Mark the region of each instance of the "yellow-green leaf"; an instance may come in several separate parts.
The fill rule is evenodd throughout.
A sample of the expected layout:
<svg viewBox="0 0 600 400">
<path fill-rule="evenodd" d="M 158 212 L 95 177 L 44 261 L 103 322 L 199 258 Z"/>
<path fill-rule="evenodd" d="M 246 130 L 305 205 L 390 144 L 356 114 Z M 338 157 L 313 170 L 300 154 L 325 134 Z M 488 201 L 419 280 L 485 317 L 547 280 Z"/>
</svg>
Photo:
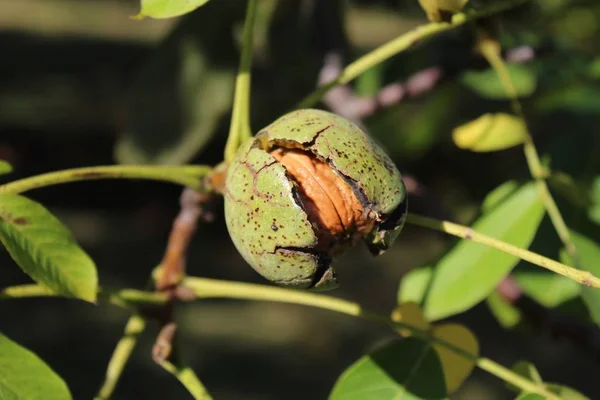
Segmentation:
<svg viewBox="0 0 600 400">
<path fill-rule="evenodd" d="M 490 294 L 486 300 L 486 302 L 490 310 L 500 324 L 505 328 L 512 328 L 520 322 L 521 318 L 521 314 L 520 310 L 501 297 L 496 290 Z"/>
<path fill-rule="evenodd" d="M 0 161 L 0 175 L 8 174 L 8 173 L 12 172 L 12 167 L 8 162 L 1 160 Z"/>
<path fill-rule="evenodd" d="M 141 0 L 141 8 L 140 13 L 133 18 L 140 19 L 145 17 L 149 17 L 157 19 L 162 19 L 180 16 L 190 12 L 207 3 L 210 0 Z"/>
<path fill-rule="evenodd" d="M 392 311 L 391 318 L 394 322 L 401 322 L 423 331 L 429 331 L 430 325 L 424 316 L 420 306 L 414 302 L 407 302 L 401 304 Z M 411 330 L 403 328 L 398 328 L 397 331 L 403 336 L 407 337 L 411 335 Z"/>
<path fill-rule="evenodd" d="M 496 71 L 489 67 L 488 69 L 480 71 L 466 71 L 461 77 L 460 82 L 471 90 L 484 98 L 493 99 L 509 99 L 510 97 L 505 88 Z M 533 68 L 522 65 L 517 65 L 513 64 L 507 66 L 507 72 L 514 86 L 517 96 L 529 96 L 535 91 L 537 84 L 537 78 L 534 72 Z"/>
<path fill-rule="evenodd" d="M 413 269 L 404 276 L 401 280 L 397 296 L 398 305 L 407 302 L 411 302 L 422 303 L 426 293 L 427 288 L 430 284 L 433 273 L 432 267 L 423 267 L 421 268 Z"/>
<path fill-rule="evenodd" d="M 445 378 L 447 393 L 451 394 L 458 389 L 471 373 L 475 365 L 475 360 L 479 353 L 479 345 L 476 337 L 469 329 L 462 325 L 454 323 L 435 325 L 432 329 L 432 335 L 437 338 L 473 356 L 473 358 L 469 359 L 446 347 L 440 344 L 434 343 L 434 348 L 439 356 Z"/>
<path fill-rule="evenodd" d="M 546 384 L 546 388 L 552 392 L 560 396 L 560 400 L 590 400 L 590 398 L 579 392 L 569 387 L 558 384 L 550 383 Z"/>
<path fill-rule="evenodd" d="M 523 392 L 517 396 L 515 400 L 545 400 L 545 397 L 536 393 L 529 393 Z"/>
<path fill-rule="evenodd" d="M 0 333 L 0 399 L 5 400 L 68 400 L 72 399 L 71 393 L 62 378 L 58 375 L 41 359 L 37 355 Z"/>
<path fill-rule="evenodd" d="M 22 196 L 10 194 L 0 194 L 0 240 L 19 267 L 35 281 L 58 294 L 74 297 L 89 301 L 95 301 L 98 287 L 98 279 L 95 264 L 90 258 L 79 246 L 69 231 L 62 223 L 40 204 Z"/>
<path fill-rule="evenodd" d="M 549 308 L 553 308 L 563 303 L 576 297 L 581 293 L 582 285 L 571 279 L 553 272 L 541 270 L 518 270 L 514 272 L 514 276 L 524 293 L 542 305 Z"/>
<path fill-rule="evenodd" d="M 453 14 L 458 12 L 462 10 L 468 0 L 418 0 L 421 6 L 427 14 L 429 20 L 436 22 L 443 21 L 450 21 Z"/>
<path fill-rule="evenodd" d="M 577 249 L 579 254 L 580 267 L 596 276 L 600 276 L 600 245 L 596 242 L 585 236 L 577 232 L 571 231 L 571 238 Z M 582 299 L 589 310 L 591 316 L 595 323 L 600 325 L 600 289 L 596 288 L 584 286 L 580 288 Z M 570 265 L 574 265 L 572 259 L 564 249 L 561 249 L 560 258 L 562 262 Z"/>
<path fill-rule="evenodd" d="M 492 211 L 495 207 L 499 205 L 518 189 L 519 185 L 517 181 L 507 181 L 494 189 L 487 194 L 481 206 L 482 213 L 486 213 Z"/>
<path fill-rule="evenodd" d="M 505 149 L 522 144 L 527 136 L 527 132 L 526 127 L 522 119 L 505 113 L 488 113 L 476 119 L 460 126 L 454 129 L 453 134 L 454 143 L 460 148 L 478 152 L 485 152 L 496 151 Z"/>
<path fill-rule="evenodd" d="M 462 240 L 437 263 L 424 308 L 425 314 L 429 321 L 444 318 L 466 310 L 485 299 L 520 260 L 519 258 L 468 240 Z M 481 216 L 473 225 L 474 230 L 522 248 L 527 248 L 533 239 L 544 214 L 544 207 L 539 199 L 535 183 L 531 182 L 524 185 L 491 211 Z"/>
</svg>

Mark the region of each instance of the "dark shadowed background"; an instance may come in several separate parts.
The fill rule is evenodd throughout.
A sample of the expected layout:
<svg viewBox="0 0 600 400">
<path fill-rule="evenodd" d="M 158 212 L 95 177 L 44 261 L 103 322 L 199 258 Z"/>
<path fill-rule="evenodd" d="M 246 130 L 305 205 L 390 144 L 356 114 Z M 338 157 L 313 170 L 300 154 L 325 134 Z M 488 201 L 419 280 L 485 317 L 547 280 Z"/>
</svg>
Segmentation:
<svg viewBox="0 0 600 400">
<path fill-rule="evenodd" d="M 16 170 L 3 181 L 60 169 L 117 163 L 217 163 L 221 158 L 227 132 L 244 1 L 216 0 L 182 19 L 133 21 L 130 17 L 138 12 L 137 0 L 0 0 L 0 158 L 9 161 Z M 362 122 L 385 147 L 411 183 L 410 210 L 467 224 L 477 217 L 481 200 L 491 189 L 510 179 L 528 179 L 529 173 L 521 148 L 486 154 L 458 150 L 450 138 L 453 128 L 486 112 L 509 111 L 509 103 L 476 90 L 493 84 L 485 62 L 473 52 L 473 26 L 466 26 L 434 38 L 384 63 L 352 84 L 359 95 L 371 96 L 389 82 L 406 82 L 432 66 L 439 77 L 432 87 L 363 117 Z M 363 354 L 395 336 L 387 328 L 329 312 L 290 305 L 232 301 L 202 301 L 182 306 L 178 315 L 191 364 L 216 399 L 325 399 L 339 374 Z M 514 56 L 526 93 L 522 102 L 539 150 L 556 171 L 565 171 L 585 183 L 600 174 L 600 3 L 594 0 L 535 0 L 484 24 L 498 33 L 504 48 L 524 51 L 524 58 Z M 346 63 L 426 20 L 416 0 L 356 1 L 262 0 L 259 8 L 252 99 L 252 122 L 254 132 L 288 110 L 314 87 L 327 54 L 336 53 Z M 179 187 L 153 182 L 98 181 L 47 188 L 28 194 L 51 209 L 71 230 L 98 265 L 102 287 L 143 287 L 152 268 L 160 262 L 172 221 L 178 210 Z M 67 381 L 76 399 L 91 399 L 102 382 L 105 368 L 128 316 L 123 309 L 63 299 L 29 299 L 0 302 L 0 331 L 39 354 Z M 582 391 L 591 398 L 600 398 L 600 334 L 593 326 L 579 323 L 569 310 L 582 308 L 578 300 L 549 311 L 523 297 L 518 303 L 527 318 L 513 331 L 504 331 L 483 303 L 457 318 L 477 333 L 483 354 L 508 366 L 523 358 L 534 362 L 547 382 L 558 381 Z M 409 270 L 435 261 L 453 240 L 446 236 L 407 226 L 392 249 L 374 260 L 364 248 L 357 248 L 337 262 L 342 287 L 332 293 L 386 313 L 394 307 L 399 279 Z M 190 275 L 254 282 L 264 282 L 238 255 L 226 233 L 221 203 L 217 203 L 215 223 L 200 226 L 188 256 Z M 147 330 L 123 376 L 114 399 L 185 399 L 190 397 L 174 378 L 152 363 L 150 352 L 157 326 Z M 453 399 L 512 399 L 502 382 L 478 370 Z M 560 245 L 550 224 L 543 222 L 532 249 L 556 259 Z M 0 250 L 0 287 L 30 282 L 4 251 Z M 561 191 L 556 195 L 568 222 L 598 239 L 599 226 L 579 217 Z"/>
</svg>

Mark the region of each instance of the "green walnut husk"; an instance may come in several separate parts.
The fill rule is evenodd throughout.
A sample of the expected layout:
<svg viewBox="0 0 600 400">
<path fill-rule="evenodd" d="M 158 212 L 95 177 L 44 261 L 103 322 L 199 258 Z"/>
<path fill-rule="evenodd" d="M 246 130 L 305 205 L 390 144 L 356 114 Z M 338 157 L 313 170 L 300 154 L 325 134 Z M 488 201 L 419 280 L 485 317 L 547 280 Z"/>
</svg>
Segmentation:
<svg viewBox="0 0 600 400">
<path fill-rule="evenodd" d="M 391 245 L 402 229 L 407 211 L 405 187 L 398 169 L 384 151 L 355 124 L 337 115 L 320 110 L 304 109 L 284 115 L 243 144 L 230 164 L 225 183 L 225 214 L 228 230 L 236 247 L 243 257 L 260 275 L 277 284 L 305 289 L 328 289 L 338 286 L 332 266 L 332 259 L 355 244 L 357 235 L 364 240 L 373 255 L 381 254 Z M 346 200 L 345 208 L 360 214 L 360 223 L 344 227 L 343 231 L 324 239 L 324 226 L 319 221 L 321 209 L 308 201 L 303 184 L 273 154 L 286 151 L 300 153 L 301 158 L 313 160 L 338 180 L 338 186 L 347 185 L 350 190 L 341 196 Z M 336 189 L 326 188 L 323 192 L 331 194 Z M 320 176 L 314 176 L 316 184 L 321 184 Z M 334 209 L 342 216 L 341 206 Z"/>
</svg>

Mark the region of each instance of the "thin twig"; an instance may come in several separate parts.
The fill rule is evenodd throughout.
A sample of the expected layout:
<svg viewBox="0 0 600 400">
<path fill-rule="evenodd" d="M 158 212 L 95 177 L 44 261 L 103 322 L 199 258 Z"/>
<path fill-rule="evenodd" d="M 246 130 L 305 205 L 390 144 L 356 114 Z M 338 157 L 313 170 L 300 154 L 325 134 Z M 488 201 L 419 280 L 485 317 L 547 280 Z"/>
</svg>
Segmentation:
<svg viewBox="0 0 600 400">
<path fill-rule="evenodd" d="M 544 395 L 552 399 L 558 399 L 555 395 L 540 388 L 536 384 L 500 365 L 490 360 L 473 355 L 418 328 L 406 323 L 391 321 L 388 316 L 375 313 L 367 310 L 357 303 L 329 296 L 301 291 L 263 285 L 192 277 L 186 277 L 181 284 L 196 296 L 186 298 L 188 302 L 195 299 L 222 298 L 269 301 L 305 305 L 324 309 L 356 317 L 360 317 L 395 328 L 403 328 L 422 338 L 439 344 L 476 363 L 480 368 L 509 382 L 525 391 L 530 391 Z M 36 295 L 34 290 L 21 291 L 18 287 L 12 287 L 12 293 L 21 292 L 21 297 L 31 297 Z M 163 362 L 163 367 L 169 368 L 173 371 L 183 371 Z M 166 304 L 170 298 L 164 297 L 157 304 Z M 38 290 L 37 295 L 47 295 L 45 290 Z M 150 296 L 156 295 L 151 292 L 140 292 Z"/>
<path fill-rule="evenodd" d="M 356 94 L 351 86 L 346 84 L 335 87 L 324 95 L 322 101 L 331 111 L 353 121 L 362 126 L 362 119 L 369 117 L 382 109 L 393 106 L 405 100 L 420 96 L 432 90 L 442 82 L 455 75 L 455 71 L 447 71 L 443 66 L 430 66 L 412 74 L 403 82 L 399 81 L 387 84 L 374 95 L 370 96 L 360 96 Z M 319 75 L 318 86 L 326 85 L 340 75 L 343 67 L 341 54 L 335 50 L 325 56 L 324 63 Z M 532 60 L 536 54 L 532 46 L 520 46 L 506 51 L 505 58 L 510 63 L 524 63 Z M 481 56 L 468 61 L 461 68 L 466 68 L 481 61 Z"/>
<path fill-rule="evenodd" d="M 442 232 L 488 246 L 496 249 L 552 271 L 559 274 L 574 280 L 586 286 L 600 288 L 600 279 L 589 272 L 576 269 L 525 249 L 522 249 L 510 244 L 493 238 L 475 231 L 472 228 L 446 221 L 442 221 L 422 216 L 409 213 L 406 222 L 412 224 Z"/>
<path fill-rule="evenodd" d="M 163 326 L 159 334 L 155 345 L 153 348 L 153 360 L 160 366 L 175 376 L 180 382 L 196 400 L 211 400 L 212 398 L 204 385 L 185 361 L 185 355 L 181 350 L 180 341 L 177 337 L 177 326 L 173 321 Z"/>
<path fill-rule="evenodd" d="M 156 286 L 157 290 L 162 291 L 175 287 L 185 275 L 185 263 L 188 246 L 197 228 L 198 219 L 202 216 L 206 219 L 211 217 L 203 214 L 202 204 L 206 202 L 210 199 L 210 195 L 198 192 L 188 188 L 184 188 L 180 197 L 180 210 L 173 223 L 166 250 L 160 265 L 159 275 L 156 281 Z"/>
<path fill-rule="evenodd" d="M 507 10 L 516 7 L 525 3 L 530 0 L 510 0 L 505 2 L 497 3 L 484 10 L 465 13 L 458 13 L 453 16 L 451 23 L 442 22 L 436 23 L 431 23 L 421 26 L 402 35 L 375 49 L 346 66 L 340 74 L 333 80 L 317 89 L 300 101 L 296 108 L 309 108 L 314 106 L 328 91 L 337 86 L 348 83 L 366 71 L 386 60 L 408 49 L 415 44 L 425 39 L 445 31 L 453 29 L 475 19 L 484 18 Z"/>
<path fill-rule="evenodd" d="M 124 334 L 117 344 L 107 368 L 105 380 L 97 395 L 96 400 L 108 400 L 114 391 L 123 371 L 125 365 L 129 359 L 132 352 L 137 342 L 138 338 L 144 330 L 146 324 L 144 318 L 136 314 L 130 317 L 125 327 Z"/>
<path fill-rule="evenodd" d="M 528 379 L 489 359 L 472 354 L 446 341 L 440 339 L 425 331 L 406 323 L 391 321 L 388 317 L 366 310 L 356 303 L 341 299 L 308 292 L 268 286 L 238 282 L 221 281 L 209 279 L 188 277 L 184 280 L 183 284 L 193 290 L 198 298 L 222 298 L 267 301 L 271 301 L 309 306 L 328 310 L 356 317 L 364 318 L 377 323 L 382 323 L 396 329 L 401 328 L 409 330 L 414 335 L 430 342 L 438 344 L 473 362 L 480 368 L 518 387 L 524 391 L 538 393 L 548 399 L 559 400 L 558 396 Z"/>
<path fill-rule="evenodd" d="M 497 41 L 482 36 L 479 41 L 477 46 L 482 55 L 485 57 L 496 72 L 502 83 L 506 92 L 510 98 L 513 112 L 522 119 L 525 124 L 527 133 L 524 144 L 524 151 L 529 169 L 532 176 L 535 180 L 541 200 L 544 204 L 551 221 L 553 225 L 568 253 L 573 259 L 576 266 L 580 267 L 579 255 L 570 235 L 569 229 L 566 224 L 547 185 L 546 179 L 550 174 L 548 170 L 544 168 L 541 162 L 531 134 L 527 126 L 521 103 L 518 98 L 518 94 L 507 68 L 501 56 L 501 48 Z"/>
<path fill-rule="evenodd" d="M 168 294 L 144 291 L 135 289 L 129 289 L 113 290 L 99 289 L 98 297 L 100 301 L 113 304 L 120 307 L 129 308 L 144 306 L 159 305 L 166 303 L 169 298 Z M 34 297 L 65 297 L 55 293 L 45 287 L 35 284 L 26 284 L 7 287 L 0 290 L 0 300 L 16 299 Z"/>
<path fill-rule="evenodd" d="M 253 49 L 253 34 L 256 11 L 257 0 L 247 0 L 247 8 L 243 31 L 243 44 L 239 70 L 236 79 L 233 107 L 229 133 L 225 149 L 224 159 L 227 163 L 232 160 L 240 144 L 246 139 L 252 136 L 250 121 L 250 96 L 251 74 L 251 68 Z"/>
<path fill-rule="evenodd" d="M 38 188 L 79 181 L 106 179 L 140 179 L 170 182 L 198 189 L 201 185 L 201 179 L 212 172 L 212 167 L 199 165 L 179 166 L 144 166 L 122 165 L 113 165 L 111 166 L 102 166 L 78 168 L 47 173 L 26 178 L 0 185 L 0 193 L 9 193 L 16 194 Z"/>
<path fill-rule="evenodd" d="M 175 376 L 180 382 L 196 400 L 212 400 L 212 398 L 204 385 L 198 378 L 194 371 L 190 367 L 177 365 L 165 360 L 159 364 L 163 368 Z"/>
</svg>

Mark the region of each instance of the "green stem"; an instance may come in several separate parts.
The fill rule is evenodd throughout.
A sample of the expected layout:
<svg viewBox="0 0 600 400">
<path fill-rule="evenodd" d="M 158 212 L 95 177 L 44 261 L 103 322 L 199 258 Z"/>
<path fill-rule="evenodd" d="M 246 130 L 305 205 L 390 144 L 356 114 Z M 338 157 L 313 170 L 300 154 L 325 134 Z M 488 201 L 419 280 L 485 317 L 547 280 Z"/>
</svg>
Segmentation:
<svg viewBox="0 0 600 400">
<path fill-rule="evenodd" d="M 522 249 L 507 243 L 477 232 L 471 228 L 450 222 L 438 220 L 422 216 L 408 213 L 407 222 L 412 224 L 442 232 L 488 246 L 496 249 L 552 271 L 559 274 L 574 280 L 584 285 L 600 288 L 600 279 L 589 272 L 576 269 L 525 249 Z"/>
<path fill-rule="evenodd" d="M 572 241 L 569 229 L 566 224 L 547 185 L 546 179 L 550 173 L 543 167 L 532 137 L 525 123 L 527 135 L 524 142 L 524 152 L 531 175 L 535 179 L 537 188 L 541 199 L 544 204 L 551 221 L 560 239 L 568 252 L 573 258 L 575 265 L 579 267 L 579 258 L 576 247 Z M 496 41 L 489 39 L 481 39 L 478 46 L 479 50 L 496 72 L 501 81 L 505 91 L 510 98 L 513 112 L 525 122 L 525 118 L 521 104 L 518 98 L 518 94 L 504 61 L 501 56 L 501 50 L 500 46 Z"/>
<path fill-rule="evenodd" d="M 257 0 L 248 0 L 247 4 L 247 8 L 243 31 L 243 44 L 242 51 L 238 73 L 236 79 L 233 108 L 228 139 L 226 144 L 224 157 L 226 162 L 230 162 L 234 157 L 238 147 L 243 141 L 252 136 L 250 121 L 250 104 L 251 82 L 251 68 L 253 49 L 253 34 L 256 11 Z"/>
<path fill-rule="evenodd" d="M 451 23 L 441 22 L 430 23 L 419 27 L 400 36 L 379 47 L 356 60 L 343 69 L 339 76 L 334 80 L 318 88 L 312 93 L 305 97 L 295 108 L 309 108 L 314 106 L 323 96 L 327 92 L 334 87 L 348 83 L 363 73 L 388 59 L 408 49 L 413 45 L 437 34 L 460 26 L 470 21 L 499 13 L 515 7 L 530 0 L 508 0 L 487 8 L 486 10 L 470 12 L 458 13 L 453 16 Z"/>
<path fill-rule="evenodd" d="M 479 368 L 519 388 L 524 392 L 533 393 L 537 393 L 543 396 L 547 400 L 559 400 L 562 398 L 541 385 L 522 376 L 485 357 L 481 357 L 477 359 L 476 364 Z"/>
<path fill-rule="evenodd" d="M 350 301 L 323 295 L 307 292 L 247 283 L 223 281 L 201 278 L 188 277 L 184 280 L 183 284 L 194 292 L 198 298 L 223 298 L 249 300 L 270 301 L 303 305 L 324 309 L 356 317 L 363 318 L 397 328 L 403 328 L 409 330 L 415 335 L 431 342 L 439 344 L 474 362 L 480 368 L 527 392 L 539 393 L 549 399 L 558 399 L 558 397 L 535 383 L 498 364 L 491 360 L 479 357 L 433 336 L 429 333 L 405 323 L 391 321 L 388 317 L 365 310 L 358 304 Z"/>
<path fill-rule="evenodd" d="M 428 332 L 403 322 L 393 322 L 387 316 L 366 310 L 357 303 L 337 298 L 314 293 L 264 285 L 190 277 L 186 277 L 183 282 L 183 286 L 191 290 L 198 299 L 222 298 L 276 302 L 309 306 L 328 310 L 347 315 L 362 318 L 397 329 L 402 328 L 410 331 L 416 336 L 428 341 L 439 344 L 472 361 L 480 368 L 520 388 L 524 391 L 538 393 L 550 399 L 559 399 L 555 395 L 540 387 L 533 382 L 486 358 L 479 357 L 432 335 Z M 193 371 L 167 363 L 162 365 L 166 369 L 175 374 L 192 393 L 202 394 L 207 393 L 200 381 L 193 375 Z M 17 298 L 49 295 L 47 290 L 35 285 L 24 285 L 7 288 L 0 292 L 0 298 Z M 127 289 L 114 293 L 135 293 L 137 296 L 129 296 L 129 304 L 148 305 L 147 299 L 152 298 L 154 304 L 165 304 L 168 300 L 167 296 L 157 297 L 156 293 Z M 100 297 L 114 303 L 110 298 Z M 210 397 L 195 397 L 201 399 L 209 399 Z"/>
<path fill-rule="evenodd" d="M 137 342 L 138 338 L 145 329 L 146 322 L 140 315 L 132 315 L 129 319 L 125 327 L 124 334 L 117 344 L 107 368 L 105 380 L 95 400 L 108 400 L 112 395 L 125 366 Z"/>
<path fill-rule="evenodd" d="M 212 398 L 205 387 L 192 369 L 186 366 L 177 366 L 168 361 L 162 361 L 159 365 L 175 376 L 196 400 L 212 400 Z"/>
<path fill-rule="evenodd" d="M 16 194 L 43 187 L 79 181 L 106 179 L 140 179 L 169 182 L 186 186 L 196 189 L 201 187 L 201 178 L 205 177 L 212 171 L 212 167 L 199 165 L 181 166 L 143 166 L 116 165 L 112 166 L 102 166 L 78 168 L 47 173 L 7 183 L 0 186 L 0 193 L 11 193 Z"/>
<path fill-rule="evenodd" d="M 169 299 L 168 294 L 162 293 L 150 292 L 133 289 L 122 289 L 113 291 L 109 290 L 100 290 L 99 295 L 99 299 L 118 306 L 127 308 L 144 305 L 151 305 L 164 304 Z M 8 287 L 0 290 L 0 300 L 34 297 L 63 297 L 42 286 L 34 284 L 27 284 Z"/>
</svg>

